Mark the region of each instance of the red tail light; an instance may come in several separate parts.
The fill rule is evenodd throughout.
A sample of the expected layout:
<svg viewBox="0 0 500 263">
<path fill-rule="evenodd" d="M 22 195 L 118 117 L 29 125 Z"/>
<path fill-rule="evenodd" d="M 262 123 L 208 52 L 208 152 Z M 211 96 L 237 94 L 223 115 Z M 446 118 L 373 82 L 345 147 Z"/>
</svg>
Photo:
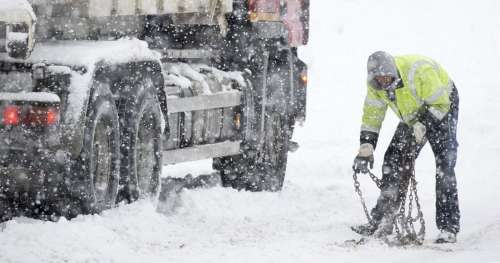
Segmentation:
<svg viewBox="0 0 500 263">
<path fill-rule="evenodd" d="M 47 115 L 46 124 L 48 125 L 52 125 L 56 124 L 59 120 L 59 111 L 55 108 L 49 108 L 48 112 L 47 110 Z"/>
<path fill-rule="evenodd" d="M 49 126 L 57 124 L 59 121 L 59 111 L 58 107 L 52 106 L 28 106 L 8 105 L 3 107 L 2 114 L 2 124 L 8 126 L 17 126 L 22 124 L 28 126 Z"/>
<path fill-rule="evenodd" d="M 23 122 L 27 125 L 34 126 L 48 126 L 56 124 L 59 120 L 59 110 L 55 107 L 47 107 L 31 106 L 27 112 Z"/>
<path fill-rule="evenodd" d="M 14 126 L 19 124 L 20 120 L 20 107 L 16 106 L 5 106 L 3 110 L 3 122 L 2 120 L 3 125 L 10 125 Z"/>
</svg>

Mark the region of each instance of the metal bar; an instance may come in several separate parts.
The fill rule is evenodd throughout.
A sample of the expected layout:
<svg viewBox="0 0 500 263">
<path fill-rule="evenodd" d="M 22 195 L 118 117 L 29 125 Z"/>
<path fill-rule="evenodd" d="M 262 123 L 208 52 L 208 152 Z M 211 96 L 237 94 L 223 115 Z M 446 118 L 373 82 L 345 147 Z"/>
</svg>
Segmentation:
<svg viewBox="0 0 500 263">
<path fill-rule="evenodd" d="M 266 116 L 267 96 L 267 89 L 268 87 L 267 82 L 269 66 L 269 57 L 270 55 L 268 51 L 264 51 L 264 65 L 263 72 L 262 85 L 260 93 L 262 100 L 260 116 L 260 130 L 258 144 L 258 148 L 259 152 L 263 149 L 264 145 L 265 133 L 265 120 Z M 263 158 L 263 155 L 260 157 Z"/>
<path fill-rule="evenodd" d="M 187 148 L 178 149 L 176 150 L 164 151 L 163 156 L 163 163 L 164 165 L 181 163 L 219 157 L 235 155 L 240 154 L 240 147 L 241 141 L 228 141 L 226 142 L 195 146 Z"/>
<path fill-rule="evenodd" d="M 215 57 L 219 55 L 219 53 L 220 52 L 201 49 L 168 49 L 164 50 L 157 50 L 163 54 L 162 61 L 164 62 L 168 62 L 168 60 L 175 59 L 203 59 Z"/>
<path fill-rule="evenodd" d="M 207 95 L 201 95 L 192 97 L 182 98 L 171 98 L 167 99 L 168 112 L 171 113 L 187 112 L 191 111 L 206 110 L 222 108 L 233 107 L 241 105 L 241 100 L 242 92 L 228 92 L 226 93 L 215 94 Z"/>
</svg>

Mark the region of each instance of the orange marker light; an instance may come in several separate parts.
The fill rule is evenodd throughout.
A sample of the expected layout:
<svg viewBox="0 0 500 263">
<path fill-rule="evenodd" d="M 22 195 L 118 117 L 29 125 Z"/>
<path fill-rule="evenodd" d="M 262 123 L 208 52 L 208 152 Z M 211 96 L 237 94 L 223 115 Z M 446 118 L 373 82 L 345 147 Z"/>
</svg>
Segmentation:
<svg viewBox="0 0 500 263">
<path fill-rule="evenodd" d="M 257 12 L 249 12 L 249 17 L 250 21 L 254 22 L 258 21 L 259 16 Z"/>
<path fill-rule="evenodd" d="M 242 117 L 240 113 L 238 113 L 234 116 L 234 120 L 235 128 L 239 130 L 241 127 L 241 117 Z"/>
<path fill-rule="evenodd" d="M 301 74 L 300 78 L 303 83 L 304 84 L 308 84 L 308 78 L 307 74 L 303 74 L 305 73 Z"/>
</svg>

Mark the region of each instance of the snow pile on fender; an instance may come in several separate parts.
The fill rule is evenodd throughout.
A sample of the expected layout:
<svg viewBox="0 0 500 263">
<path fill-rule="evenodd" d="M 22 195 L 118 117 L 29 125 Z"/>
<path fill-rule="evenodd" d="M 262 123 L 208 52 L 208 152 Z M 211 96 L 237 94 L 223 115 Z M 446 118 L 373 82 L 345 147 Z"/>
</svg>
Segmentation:
<svg viewBox="0 0 500 263">
<path fill-rule="evenodd" d="M 147 43 L 137 39 L 134 38 L 130 39 L 122 39 L 110 41 L 58 41 L 42 43 L 38 44 L 28 61 L 34 63 L 47 61 L 51 64 L 60 64 L 70 66 L 86 66 L 90 67 L 99 62 L 114 64 L 125 63 L 130 61 L 159 60 L 161 56 L 159 53 L 149 49 Z"/>
<path fill-rule="evenodd" d="M 36 16 L 31 5 L 25 0 L 0 0 L 0 21 L 10 23 L 16 23 L 28 21 L 32 21 L 36 20 Z"/>
</svg>

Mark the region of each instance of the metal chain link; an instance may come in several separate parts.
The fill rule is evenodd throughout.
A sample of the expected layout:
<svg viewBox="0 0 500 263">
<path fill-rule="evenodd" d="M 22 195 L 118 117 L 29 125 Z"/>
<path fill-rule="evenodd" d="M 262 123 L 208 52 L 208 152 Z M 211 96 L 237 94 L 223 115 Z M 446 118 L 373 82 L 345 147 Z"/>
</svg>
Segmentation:
<svg viewBox="0 0 500 263">
<path fill-rule="evenodd" d="M 368 219 L 369 223 L 373 225 L 374 223 L 370 215 L 363 196 L 362 192 L 360 188 L 360 184 L 358 180 L 357 173 L 358 172 L 354 172 L 353 174 L 354 184 L 355 190 L 358 195 L 359 196 L 367 219 Z"/>
<path fill-rule="evenodd" d="M 369 170 L 369 175 L 374 182 L 375 182 L 376 186 L 380 189 L 382 185 L 382 180 L 377 177 L 371 172 Z"/>
<path fill-rule="evenodd" d="M 417 182 L 415 176 L 415 171 L 414 167 L 416 154 L 411 154 L 409 169 L 409 177 L 407 183 L 404 184 L 404 191 L 401 192 L 400 212 L 397 218 L 400 220 L 394 220 L 394 225 L 397 230 L 401 226 L 401 233 L 398 233 L 398 242 L 403 245 L 408 244 L 413 244 L 422 245 L 425 238 L 425 221 L 418 196 L 417 187 Z M 414 223 L 418 221 L 420 225 L 419 233 L 416 232 Z M 417 208 L 417 215 L 413 218 L 413 202 Z M 406 202 L 406 197 L 408 190 L 408 212 L 405 214 Z"/>
<path fill-rule="evenodd" d="M 417 218 L 414 220 L 419 220 L 419 223 L 421 227 L 418 234 L 417 235 L 418 240 L 422 243 L 424 242 L 425 236 L 426 227 L 425 226 L 425 221 L 418 195 L 417 188 L 417 184 L 418 184 L 415 178 L 415 174 L 413 170 L 412 183 L 412 185 L 415 199 L 415 203 L 417 208 Z"/>
<path fill-rule="evenodd" d="M 399 245 L 404 245 L 413 244 L 422 245 L 425 237 L 425 220 L 422 212 L 417 190 L 417 182 L 415 178 L 415 171 L 414 169 L 415 159 L 411 157 L 411 164 L 409 168 L 410 172 L 410 177 L 407 182 L 405 182 L 400 190 L 400 203 L 399 212 L 392 217 L 393 224 L 396 234 L 396 243 Z M 358 173 L 354 171 L 353 176 L 355 190 L 359 197 L 363 207 L 364 212 L 370 224 L 375 225 L 375 223 L 370 215 L 363 196 L 358 179 Z M 377 186 L 380 189 L 382 185 L 382 180 L 377 177 L 369 170 L 368 174 L 372 180 Z M 418 221 L 420 223 L 420 228 L 417 235 L 414 223 Z M 413 210 L 413 204 L 414 202 L 417 209 L 417 215 L 414 217 L 412 216 Z M 408 211 L 406 214 L 406 199 L 408 193 Z M 394 245 L 392 241 L 390 245 Z"/>
</svg>

